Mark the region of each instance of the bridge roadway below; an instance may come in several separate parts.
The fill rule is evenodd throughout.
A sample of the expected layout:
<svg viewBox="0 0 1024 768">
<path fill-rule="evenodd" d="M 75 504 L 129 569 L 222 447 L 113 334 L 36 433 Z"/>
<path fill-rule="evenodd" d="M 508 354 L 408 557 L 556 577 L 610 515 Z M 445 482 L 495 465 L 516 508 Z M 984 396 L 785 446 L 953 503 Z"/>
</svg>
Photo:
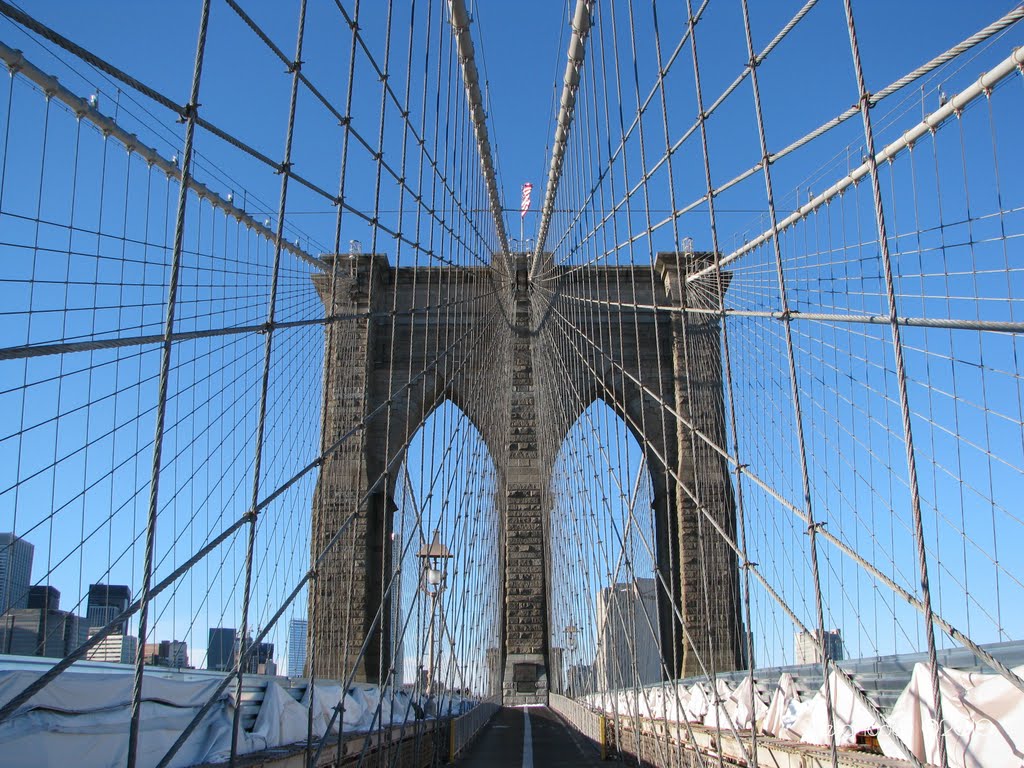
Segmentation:
<svg viewBox="0 0 1024 768">
<path fill-rule="evenodd" d="M 553 768 L 557 766 L 603 766 L 597 747 L 570 726 L 552 710 L 543 706 L 504 707 L 497 712 L 488 724 L 452 765 L 461 768 Z"/>
</svg>

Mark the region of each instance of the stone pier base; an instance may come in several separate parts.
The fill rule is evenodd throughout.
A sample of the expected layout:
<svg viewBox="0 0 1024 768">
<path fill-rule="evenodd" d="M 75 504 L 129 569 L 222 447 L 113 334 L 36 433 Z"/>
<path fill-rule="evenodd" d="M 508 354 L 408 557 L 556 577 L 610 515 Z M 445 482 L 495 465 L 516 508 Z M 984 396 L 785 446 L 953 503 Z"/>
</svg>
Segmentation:
<svg viewBox="0 0 1024 768">
<path fill-rule="evenodd" d="M 529 704 L 548 704 L 548 680 L 545 655 L 541 654 L 520 654 L 507 654 L 505 665 L 502 690 L 504 706 L 517 706 Z"/>
</svg>

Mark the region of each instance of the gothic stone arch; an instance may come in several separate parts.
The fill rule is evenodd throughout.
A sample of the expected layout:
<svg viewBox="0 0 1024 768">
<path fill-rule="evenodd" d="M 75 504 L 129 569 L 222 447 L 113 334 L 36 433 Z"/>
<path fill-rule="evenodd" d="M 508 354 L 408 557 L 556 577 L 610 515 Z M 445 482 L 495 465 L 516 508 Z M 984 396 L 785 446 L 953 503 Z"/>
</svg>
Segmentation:
<svg viewBox="0 0 1024 768">
<path fill-rule="evenodd" d="M 593 266 L 587 279 L 574 281 L 574 298 L 533 291 L 526 277 L 526 255 L 515 256 L 516 276 L 508 281 L 489 267 L 392 268 L 382 255 L 339 257 L 330 274 L 313 277 L 328 315 L 342 317 L 326 335 L 322 446 L 334 449 L 322 465 L 313 503 L 312 556 L 317 568 L 310 589 L 309 657 L 319 677 L 344 678 L 365 643 L 366 650 L 355 677 L 374 682 L 391 663 L 387 606 L 380 611 L 381 575 L 389 571 L 394 482 L 407 440 L 440 401 L 451 399 L 474 423 L 495 459 L 503 543 L 504 603 L 503 693 L 506 704 L 547 701 L 548 575 L 544 569 L 553 456 L 570 426 L 597 396 L 607 401 L 641 440 L 652 471 L 659 571 L 676 595 L 676 606 L 663 601 L 659 619 L 668 667 L 683 676 L 700 673 L 699 657 L 709 669 L 735 669 L 741 663 L 737 562 L 733 552 L 706 519 L 700 527 L 694 492 L 720 529 L 734 536 L 735 508 L 727 463 L 698 439 L 695 451 L 684 420 L 720 445 L 726 444 L 718 324 L 714 315 L 681 312 L 686 295 L 685 273 L 710 263 L 707 254 L 660 254 L 651 268 Z M 715 307 L 714 276 L 690 286 L 690 306 Z M 580 357 L 570 366 L 558 357 L 550 342 L 554 330 L 567 333 Z M 321 554 L 347 520 L 346 543 Z M 594 301 L 576 315 L 581 285 Z M 666 404 L 684 419 L 664 418 Z M 566 383 L 574 394 L 566 411 Z M 458 312 L 438 312 L 455 301 Z"/>
</svg>

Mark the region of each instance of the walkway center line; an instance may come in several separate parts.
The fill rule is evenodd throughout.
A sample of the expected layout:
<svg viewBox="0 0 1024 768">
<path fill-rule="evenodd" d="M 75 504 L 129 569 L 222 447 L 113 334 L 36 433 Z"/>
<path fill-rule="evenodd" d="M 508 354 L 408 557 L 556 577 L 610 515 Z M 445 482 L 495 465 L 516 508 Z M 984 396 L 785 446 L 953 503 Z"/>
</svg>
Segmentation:
<svg viewBox="0 0 1024 768">
<path fill-rule="evenodd" d="M 523 707 L 524 721 L 523 751 L 522 764 L 522 768 L 533 768 L 533 751 L 531 726 L 528 708 Z"/>
</svg>

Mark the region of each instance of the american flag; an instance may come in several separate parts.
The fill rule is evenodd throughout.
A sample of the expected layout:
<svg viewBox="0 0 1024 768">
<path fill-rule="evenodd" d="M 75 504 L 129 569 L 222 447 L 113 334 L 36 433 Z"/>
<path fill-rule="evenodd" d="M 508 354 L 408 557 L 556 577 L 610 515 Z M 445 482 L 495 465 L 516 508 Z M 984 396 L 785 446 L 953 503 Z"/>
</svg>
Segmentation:
<svg viewBox="0 0 1024 768">
<path fill-rule="evenodd" d="M 533 185 L 530 183 L 526 183 L 522 185 L 521 202 L 521 217 L 525 217 L 526 212 L 530 209 L 531 196 Z"/>
</svg>

